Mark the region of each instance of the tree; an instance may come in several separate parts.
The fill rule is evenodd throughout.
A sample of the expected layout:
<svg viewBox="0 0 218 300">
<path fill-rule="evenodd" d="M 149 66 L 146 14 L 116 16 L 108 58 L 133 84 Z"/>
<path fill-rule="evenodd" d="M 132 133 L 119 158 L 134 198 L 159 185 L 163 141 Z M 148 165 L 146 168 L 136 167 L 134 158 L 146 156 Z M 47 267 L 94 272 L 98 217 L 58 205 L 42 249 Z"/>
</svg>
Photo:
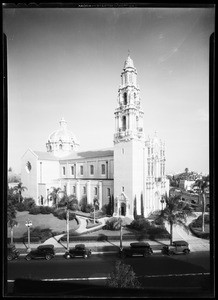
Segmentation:
<svg viewBox="0 0 218 300">
<path fill-rule="evenodd" d="M 186 202 L 182 201 L 179 196 L 175 195 L 171 195 L 170 197 L 165 196 L 166 206 L 165 208 L 158 213 L 156 217 L 156 221 L 163 220 L 167 221 L 170 226 L 170 235 L 171 235 L 170 239 L 170 243 L 172 246 L 173 229 L 173 225 L 181 225 L 184 229 L 188 230 L 188 226 L 185 224 L 187 216 L 192 216 L 193 214 L 191 206 Z"/>
<path fill-rule="evenodd" d="M 132 266 L 125 264 L 122 261 L 118 260 L 115 264 L 113 271 L 110 274 L 109 278 L 107 279 L 106 286 L 116 288 L 140 288 L 141 286 L 140 282 L 138 281 L 135 273 L 133 270 Z"/>
<path fill-rule="evenodd" d="M 10 226 L 11 236 L 11 244 L 13 244 L 13 228 L 19 223 L 14 219 L 10 219 L 8 222 L 9 228 Z"/>
<path fill-rule="evenodd" d="M 95 212 L 96 208 L 100 207 L 99 206 L 99 203 L 97 198 L 95 198 L 93 199 L 93 203 L 94 217 L 94 225 L 95 223 Z"/>
<path fill-rule="evenodd" d="M 111 216 L 113 216 L 114 210 L 114 197 L 112 193 L 111 198 Z"/>
<path fill-rule="evenodd" d="M 209 185 L 209 175 L 205 177 L 202 177 L 202 179 L 197 179 L 193 185 L 193 187 L 195 186 L 199 187 L 199 195 L 201 195 L 202 201 L 202 232 L 206 231 L 205 230 L 205 214 L 206 198 L 206 189 Z"/>
<path fill-rule="evenodd" d="M 23 186 L 22 183 L 23 182 L 19 182 L 17 185 L 17 186 L 14 187 L 14 191 L 18 194 L 19 202 L 21 203 L 23 199 L 22 194 L 23 191 L 27 190 L 27 187 Z"/>
<path fill-rule="evenodd" d="M 137 216 L 136 202 L 136 197 L 135 195 L 134 202 L 134 209 L 133 214 L 135 220 Z"/>
<path fill-rule="evenodd" d="M 56 206 L 57 206 L 60 199 L 58 193 L 58 192 L 62 190 L 61 189 L 60 187 L 56 188 L 57 187 L 52 187 L 53 190 L 52 191 L 48 196 L 48 198 L 51 197 L 53 201 L 53 205 Z"/>
</svg>

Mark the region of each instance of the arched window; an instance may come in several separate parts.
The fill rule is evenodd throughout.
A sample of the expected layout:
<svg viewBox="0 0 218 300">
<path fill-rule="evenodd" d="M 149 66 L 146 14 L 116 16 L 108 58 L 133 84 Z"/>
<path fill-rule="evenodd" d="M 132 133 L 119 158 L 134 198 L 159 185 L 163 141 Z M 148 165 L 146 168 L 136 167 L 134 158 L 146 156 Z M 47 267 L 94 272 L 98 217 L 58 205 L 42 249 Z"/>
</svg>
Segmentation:
<svg viewBox="0 0 218 300">
<path fill-rule="evenodd" d="M 62 149 L 62 144 L 59 144 L 59 149 Z"/>
<path fill-rule="evenodd" d="M 96 186 L 94 189 L 94 194 L 97 195 L 98 190 Z"/>
<path fill-rule="evenodd" d="M 125 131 L 126 129 L 126 116 L 123 116 L 122 121 L 122 130 Z"/>
<path fill-rule="evenodd" d="M 94 166 L 92 165 L 90 165 L 90 174 L 93 175 L 94 173 Z"/>
<path fill-rule="evenodd" d="M 124 99 L 124 105 L 127 105 L 127 95 L 126 91 L 123 95 Z"/>
</svg>

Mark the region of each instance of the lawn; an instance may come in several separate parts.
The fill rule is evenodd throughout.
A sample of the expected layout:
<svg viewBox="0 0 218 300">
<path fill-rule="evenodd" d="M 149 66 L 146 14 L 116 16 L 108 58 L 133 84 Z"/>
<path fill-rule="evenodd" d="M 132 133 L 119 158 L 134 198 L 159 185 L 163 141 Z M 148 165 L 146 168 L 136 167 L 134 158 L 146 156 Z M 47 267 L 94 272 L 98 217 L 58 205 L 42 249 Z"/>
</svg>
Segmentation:
<svg viewBox="0 0 218 300">
<path fill-rule="evenodd" d="M 27 211 L 23 211 L 25 212 L 17 212 L 16 219 L 18 223 L 17 227 L 14 228 L 14 238 L 18 238 L 22 237 L 25 232 L 27 232 L 27 228 L 25 225 L 26 222 L 29 218 L 32 222 L 32 227 L 36 227 L 39 226 L 42 228 L 49 228 L 53 231 L 63 233 L 61 232 L 66 232 L 66 220 L 61 220 L 56 217 L 53 216 L 53 214 L 44 214 L 32 215 Z M 73 229 L 77 229 L 79 226 L 76 221 L 77 220 L 71 220 L 73 221 L 69 221 L 69 226 L 71 230 Z M 8 236 L 10 236 L 10 232 L 9 231 Z"/>
</svg>

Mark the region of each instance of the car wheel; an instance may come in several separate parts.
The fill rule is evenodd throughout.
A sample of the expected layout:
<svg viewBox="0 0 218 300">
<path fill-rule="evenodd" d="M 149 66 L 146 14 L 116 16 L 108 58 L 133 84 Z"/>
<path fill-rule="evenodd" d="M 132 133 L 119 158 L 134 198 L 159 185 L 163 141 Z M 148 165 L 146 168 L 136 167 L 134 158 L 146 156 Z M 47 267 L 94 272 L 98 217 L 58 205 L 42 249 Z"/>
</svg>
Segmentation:
<svg viewBox="0 0 218 300">
<path fill-rule="evenodd" d="M 66 255 L 65 256 L 66 259 L 70 259 L 70 255 L 68 254 Z"/>
<path fill-rule="evenodd" d="M 25 258 L 28 262 L 29 260 L 30 262 L 31 258 L 30 256 L 26 256 Z"/>
<path fill-rule="evenodd" d="M 186 249 L 183 251 L 185 255 L 189 254 L 189 250 Z"/>
<path fill-rule="evenodd" d="M 46 255 L 45 258 L 46 260 L 50 260 L 52 258 L 51 255 Z"/>
<path fill-rule="evenodd" d="M 143 255 L 143 257 L 147 257 L 148 253 L 146 252 L 144 252 Z"/>
<path fill-rule="evenodd" d="M 14 258 L 10 255 L 8 255 L 7 258 L 8 261 L 10 261 Z"/>
<path fill-rule="evenodd" d="M 170 255 L 174 255 L 174 252 L 173 251 L 169 251 L 168 254 L 168 255 L 172 256 Z"/>
<path fill-rule="evenodd" d="M 86 258 L 88 257 L 86 253 L 83 257 L 84 259 L 88 259 Z"/>
</svg>

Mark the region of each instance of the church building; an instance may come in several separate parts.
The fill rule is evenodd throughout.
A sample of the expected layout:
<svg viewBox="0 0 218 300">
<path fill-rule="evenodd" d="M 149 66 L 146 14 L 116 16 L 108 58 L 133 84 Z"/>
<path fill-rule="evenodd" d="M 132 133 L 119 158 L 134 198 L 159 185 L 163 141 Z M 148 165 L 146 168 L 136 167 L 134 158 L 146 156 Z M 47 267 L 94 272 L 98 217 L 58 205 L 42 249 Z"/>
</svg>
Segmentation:
<svg viewBox="0 0 218 300">
<path fill-rule="evenodd" d="M 49 196 L 54 187 L 59 188 L 68 195 L 75 195 L 79 202 L 85 196 L 88 203 L 93 204 L 93 200 L 97 198 L 99 203 L 100 209 L 104 204 L 108 204 L 110 196 L 114 196 L 114 216 L 127 216 L 132 218 L 135 213 L 139 215 L 143 214 L 146 218 L 152 211 L 161 209 L 163 205 L 161 201 L 165 194 L 169 194 L 169 181 L 166 177 L 165 172 L 165 144 L 158 138 L 156 132 L 152 138 L 145 139 L 143 121 L 144 112 L 141 106 L 140 90 L 137 81 L 137 71 L 130 56 L 128 55 L 121 74 L 121 83 L 118 90 L 118 105 L 114 112 L 115 120 L 114 147 L 110 149 L 103 149 L 86 151 L 82 152 L 78 151 L 79 143 L 75 136 L 68 129 L 66 121 L 62 118 L 60 122 L 60 127 L 50 135 L 46 144 L 47 151 L 45 152 L 28 149 L 22 157 L 21 180 L 23 184 L 27 189 L 22 196 L 34 198 L 37 205 L 44 205 L 53 206 L 52 200 Z"/>
</svg>

